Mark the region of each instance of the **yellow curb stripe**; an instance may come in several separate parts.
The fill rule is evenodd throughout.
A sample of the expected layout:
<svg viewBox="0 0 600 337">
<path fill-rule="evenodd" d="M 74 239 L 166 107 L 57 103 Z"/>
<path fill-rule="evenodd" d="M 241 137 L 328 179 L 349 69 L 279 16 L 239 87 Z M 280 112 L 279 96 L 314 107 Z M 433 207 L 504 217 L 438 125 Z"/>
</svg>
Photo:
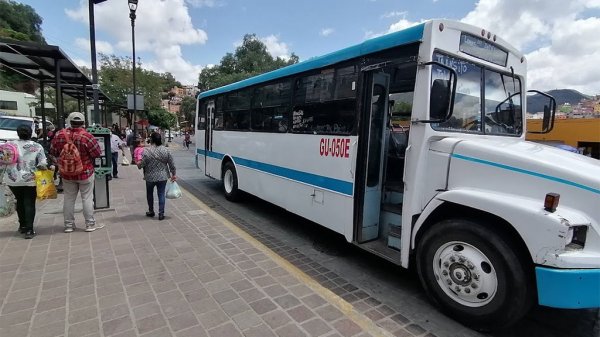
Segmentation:
<svg viewBox="0 0 600 337">
<path fill-rule="evenodd" d="M 325 298 L 329 303 L 333 305 L 343 313 L 347 317 L 359 326 L 366 332 L 373 336 L 379 336 L 394 337 L 391 333 L 378 326 L 369 318 L 355 309 L 353 305 L 320 284 L 315 280 L 298 268 L 283 258 L 249 234 L 231 222 L 209 207 L 197 198 L 191 193 L 180 186 L 187 196 L 205 212 L 220 222 L 236 234 L 244 239 L 253 246 L 265 254 L 271 259 L 318 294 Z"/>
</svg>

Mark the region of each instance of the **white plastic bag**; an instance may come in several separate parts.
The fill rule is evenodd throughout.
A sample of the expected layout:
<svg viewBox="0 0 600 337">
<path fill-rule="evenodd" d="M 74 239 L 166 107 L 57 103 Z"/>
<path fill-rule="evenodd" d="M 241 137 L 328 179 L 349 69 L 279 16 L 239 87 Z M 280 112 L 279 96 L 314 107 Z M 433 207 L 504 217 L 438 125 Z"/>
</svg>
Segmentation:
<svg viewBox="0 0 600 337">
<path fill-rule="evenodd" d="M 167 183 L 166 192 L 166 198 L 169 199 L 178 199 L 182 197 L 182 192 L 177 182 L 174 182 L 169 180 Z"/>
<path fill-rule="evenodd" d="M 124 156 L 123 155 L 122 163 L 121 161 L 122 166 L 126 166 L 130 165 L 130 163 L 128 159 Z"/>
</svg>

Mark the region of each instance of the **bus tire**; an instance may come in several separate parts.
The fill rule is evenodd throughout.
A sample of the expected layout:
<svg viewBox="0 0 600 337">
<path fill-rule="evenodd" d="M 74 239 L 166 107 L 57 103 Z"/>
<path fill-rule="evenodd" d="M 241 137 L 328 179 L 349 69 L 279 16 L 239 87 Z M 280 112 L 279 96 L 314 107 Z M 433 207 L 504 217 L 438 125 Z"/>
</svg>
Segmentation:
<svg viewBox="0 0 600 337">
<path fill-rule="evenodd" d="M 238 188 L 238 180 L 236 171 L 235 167 L 233 163 L 229 161 L 223 166 L 222 179 L 222 185 L 224 193 L 226 199 L 233 202 L 240 200 L 241 196 L 241 192 Z"/>
<path fill-rule="evenodd" d="M 472 328 L 481 331 L 487 331 L 505 328 L 517 322 L 530 310 L 535 298 L 535 287 L 530 268 L 530 263 L 511 246 L 509 238 L 498 231 L 483 226 L 478 220 L 462 219 L 443 220 L 425 232 L 418 245 L 416 259 L 418 275 L 428 295 L 447 315 Z"/>
</svg>

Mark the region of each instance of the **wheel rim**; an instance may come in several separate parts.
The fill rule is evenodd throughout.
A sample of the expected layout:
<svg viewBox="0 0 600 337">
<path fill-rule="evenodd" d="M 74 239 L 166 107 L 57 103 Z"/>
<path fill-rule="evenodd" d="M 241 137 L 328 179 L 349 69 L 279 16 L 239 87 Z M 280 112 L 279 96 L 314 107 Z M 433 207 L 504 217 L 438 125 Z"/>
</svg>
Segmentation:
<svg viewBox="0 0 600 337">
<path fill-rule="evenodd" d="M 230 193 L 233 191 L 233 174 L 231 170 L 227 169 L 224 174 L 224 177 L 223 177 L 225 192 L 229 194 Z"/>
<path fill-rule="evenodd" d="M 464 242 L 454 241 L 445 244 L 436 251 L 433 261 L 433 271 L 440 288 L 453 300 L 463 305 L 471 307 L 480 307 L 485 305 L 492 301 L 497 292 L 498 286 L 498 281 L 497 274 L 493 265 L 489 258 L 474 246 Z"/>
</svg>

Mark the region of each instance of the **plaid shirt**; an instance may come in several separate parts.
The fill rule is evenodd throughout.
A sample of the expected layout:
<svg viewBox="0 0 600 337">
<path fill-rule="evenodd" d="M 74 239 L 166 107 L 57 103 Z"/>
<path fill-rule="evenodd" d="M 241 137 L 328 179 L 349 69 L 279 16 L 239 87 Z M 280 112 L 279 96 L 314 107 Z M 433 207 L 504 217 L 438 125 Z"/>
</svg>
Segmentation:
<svg viewBox="0 0 600 337">
<path fill-rule="evenodd" d="M 81 174 L 72 176 L 70 175 L 63 175 L 62 178 L 66 180 L 86 180 L 94 174 L 94 158 L 101 157 L 102 151 L 95 137 L 82 128 L 67 128 L 59 131 L 53 139 L 51 143 L 50 151 L 50 155 L 56 159 L 56 163 L 64 146 L 68 142 L 65 134 L 68 130 L 71 139 L 79 151 L 83 166 L 83 171 Z"/>
</svg>

